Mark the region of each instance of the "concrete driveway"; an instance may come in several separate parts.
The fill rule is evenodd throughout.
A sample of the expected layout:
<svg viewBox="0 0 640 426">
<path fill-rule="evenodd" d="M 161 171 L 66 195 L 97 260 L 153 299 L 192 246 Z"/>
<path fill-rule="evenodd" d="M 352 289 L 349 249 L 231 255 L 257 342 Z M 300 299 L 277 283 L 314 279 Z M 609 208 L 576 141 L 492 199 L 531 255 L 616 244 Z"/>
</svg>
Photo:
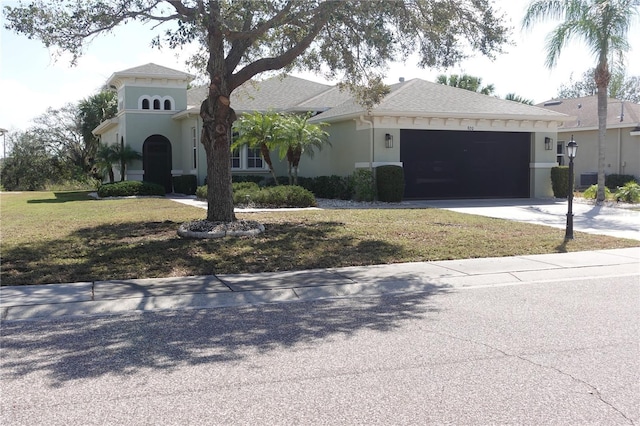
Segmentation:
<svg viewBox="0 0 640 426">
<path fill-rule="evenodd" d="M 465 213 L 543 225 L 559 228 L 566 228 L 567 200 L 527 199 L 491 199 L 489 200 L 440 200 L 419 202 L 420 205 Z M 574 221 L 574 231 L 640 240 L 640 211 L 621 207 L 598 206 L 577 201 L 573 202 Z"/>
</svg>

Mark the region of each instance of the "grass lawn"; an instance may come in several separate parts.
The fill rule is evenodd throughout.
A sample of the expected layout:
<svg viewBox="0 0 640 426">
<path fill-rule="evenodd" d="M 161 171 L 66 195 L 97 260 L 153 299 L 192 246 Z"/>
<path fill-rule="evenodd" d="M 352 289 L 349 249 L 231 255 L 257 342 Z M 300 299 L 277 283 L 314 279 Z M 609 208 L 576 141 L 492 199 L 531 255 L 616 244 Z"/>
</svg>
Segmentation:
<svg viewBox="0 0 640 426">
<path fill-rule="evenodd" d="M 1 234 L 1 285 L 19 285 L 101 280 L 276 271 L 389 263 L 563 252 L 639 246 L 640 242 L 577 232 L 573 241 L 564 244 L 564 230 L 433 209 L 318 210 L 291 212 L 269 212 L 238 214 L 238 219 L 259 220 L 267 229 L 261 236 L 207 240 L 180 239 L 175 232 L 180 223 L 205 217 L 204 210 L 160 198 L 93 200 L 84 192 L 27 192 L 23 193 L 1 193 L 0 198 Z"/>
</svg>

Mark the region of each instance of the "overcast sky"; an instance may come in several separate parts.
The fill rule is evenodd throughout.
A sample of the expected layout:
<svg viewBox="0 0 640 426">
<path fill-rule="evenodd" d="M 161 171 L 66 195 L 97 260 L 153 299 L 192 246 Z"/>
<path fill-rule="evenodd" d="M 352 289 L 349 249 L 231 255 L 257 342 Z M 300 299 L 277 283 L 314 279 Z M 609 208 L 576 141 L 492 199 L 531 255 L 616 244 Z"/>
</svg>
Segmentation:
<svg viewBox="0 0 640 426">
<path fill-rule="evenodd" d="M 158 31 L 134 22 L 117 28 L 115 34 L 98 36 L 88 47 L 76 67 L 70 67 L 68 58 L 63 57 L 54 62 L 48 50 L 40 43 L 12 33 L 2 28 L 0 32 L 0 127 L 11 130 L 26 129 L 33 118 L 43 113 L 49 107 L 57 108 L 69 102 L 76 102 L 93 94 L 113 72 L 152 62 L 163 66 L 186 71 L 184 64 L 185 54 L 169 50 L 160 51 L 150 47 L 150 41 Z M 424 70 L 415 66 L 416 61 L 392 65 L 388 71 L 386 83 L 395 83 L 401 77 L 407 79 L 418 78 L 433 81 L 438 74 L 465 72 L 483 78 L 483 84 L 494 83 L 497 95 L 503 97 L 510 91 L 539 103 L 554 97 L 560 85 L 569 81 L 572 74 L 578 80 L 583 72 L 595 65 L 595 60 L 585 46 L 578 42 L 565 47 L 557 66 L 551 70 L 545 67 L 544 43 L 546 34 L 553 28 L 552 24 L 539 25 L 531 32 L 521 33 L 519 25 L 529 0 L 495 0 L 497 7 L 508 15 L 508 22 L 513 28 L 512 40 L 516 45 L 505 47 L 505 52 L 494 61 L 481 57 L 472 58 L 455 68 L 447 70 Z M 640 22 L 636 19 L 628 37 L 632 48 L 627 57 L 627 75 L 640 75 Z M 17 5 L 16 1 L 1 0 L 2 5 Z M 309 75 L 300 76 L 323 82 L 321 77 Z"/>
</svg>

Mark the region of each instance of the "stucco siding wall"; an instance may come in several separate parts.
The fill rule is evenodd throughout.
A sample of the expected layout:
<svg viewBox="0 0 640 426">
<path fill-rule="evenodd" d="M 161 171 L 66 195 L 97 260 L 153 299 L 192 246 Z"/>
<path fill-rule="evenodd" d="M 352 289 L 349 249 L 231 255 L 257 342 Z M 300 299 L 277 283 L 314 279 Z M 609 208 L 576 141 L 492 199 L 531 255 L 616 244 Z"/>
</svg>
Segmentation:
<svg viewBox="0 0 640 426">
<path fill-rule="evenodd" d="M 605 174 L 631 174 L 640 178 L 640 136 L 630 136 L 631 127 L 621 129 L 608 129 L 606 135 L 605 160 Z M 558 133 L 558 140 L 564 141 L 566 146 L 572 135 L 578 146 L 577 156 L 574 162 L 576 180 L 579 184 L 581 173 L 596 173 L 598 169 L 598 130 L 584 131 L 575 131 Z M 568 164 L 568 158 L 565 157 L 565 164 Z"/>
<path fill-rule="evenodd" d="M 144 113 L 130 112 L 125 114 L 126 122 L 125 144 L 142 154 L 144 141 L 150 136 L 155 135 L 161 135 L 167 138 L 171 142 L 172 160 L 172 169 L 182 166 L 184 157 L 181 127 L 179 123 L 173 120 L 170 112 L 146 112 Z M 143 161 L 134 161 L 128 166 L 132 174 L 139 174 L 143 169 Z"/>
<path fill-rule="evenodd" d="M 170 96 L 174 101 L 173 112 L 186 109 L 187 103 L 186 90 L 177 88 L 156 87 L 152 86 L 145 87 L 131 86 L 124 86 L 124 105 L 127 110 L 139 109 L 138 101 L 140 97 L 145 95 L 150 97 L 157 96 L 163 97 L 166 96 Z M 163 104 L 160 109 L 164 109 Z"/>
</svg>

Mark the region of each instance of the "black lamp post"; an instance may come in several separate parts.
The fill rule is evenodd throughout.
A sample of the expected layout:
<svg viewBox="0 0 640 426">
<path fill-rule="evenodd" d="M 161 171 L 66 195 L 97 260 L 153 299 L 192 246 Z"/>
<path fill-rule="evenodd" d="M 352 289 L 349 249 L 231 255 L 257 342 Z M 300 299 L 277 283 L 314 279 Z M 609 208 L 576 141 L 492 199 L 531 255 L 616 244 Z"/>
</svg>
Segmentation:
<svg viewBox="0 0 640 426">
<path fill-rule="evenodd" d="M 568 205 L 568 211 L 567 216 L 566 227 L 565 240 L 570 240 L 574 239 L 573 228 L 573 217 L 572 206 L 573 196 L 574 174 L 574 159 L 576 156 L 578 144 L 574 140 L 572 134 L 571 139 L 567 145 L 567 154 L 569 158 L 569 182 Z"/>
</svg>

